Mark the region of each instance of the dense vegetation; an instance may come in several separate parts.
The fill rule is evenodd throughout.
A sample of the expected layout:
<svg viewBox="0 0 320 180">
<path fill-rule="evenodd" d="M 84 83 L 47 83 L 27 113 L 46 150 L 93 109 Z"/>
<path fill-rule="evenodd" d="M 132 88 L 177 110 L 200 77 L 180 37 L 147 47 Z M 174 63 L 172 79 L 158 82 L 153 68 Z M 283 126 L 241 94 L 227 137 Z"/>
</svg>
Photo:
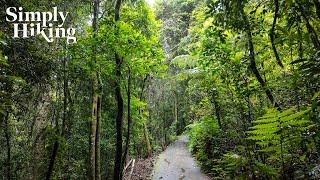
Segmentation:
<svg viewBox="0 0 320 180">
<path fill-rule="evenodd" d="M 124 166 L 133 158 L 146 158 L 164 149 L 178 135 L 187 132 L 190 138 L 189 147 L 203 169 L 215 179 L 320 179 L 319 145 L 320 102 L 320 1 L 314 0 L 157 0 L 152 8 L 143 0 L 115 0 L 111 1 L 95 0 L 46 1 L 42 0 L 1 0 L 0 23 L 0 179 L 122 179 Z M 40 37 L 22 39 L 12 38 L 12 25 L 5 20 L 7 7 L 24 7 L 24 11 L 49 11 L 56 6 L 70 14 L 65 24 L 77 28 L 77 44 L 67 44 L 64 38 L 50 44 Z"/>
<path fill-rule="evenodd" d="M 163 2 L 160 6 L 171 9 L 170 17 L 186 22 L 187 30 L 185 34 L 175 31 L 180 36 L 176 36 L 177 48 L 172 52 L 174 58 L 171 62 L 176 69 L 175 74 L 179 82 L 183 99 L 178 122 L 184 122 L 186 118 L 188 123 L 196 122 L 188 126 L 191 141 L 190 148 L 200 162 L 203 168 L 215 178 L 230 178 L 257 179 L 275 178 L 280 179 L 319 178 L 319 134 L 318 130 L 319 122 L 319 41 L 318 37 L 319 25 L 319 1 L 252 1 L 222 0 L 205 2 L 193 1 L 181 1 L 175 5 L 175 1 Z M 183 25 L 177 24 L 177 29 Z M 168 11 L 164 10 L 161 14 Z"/>
</svg>

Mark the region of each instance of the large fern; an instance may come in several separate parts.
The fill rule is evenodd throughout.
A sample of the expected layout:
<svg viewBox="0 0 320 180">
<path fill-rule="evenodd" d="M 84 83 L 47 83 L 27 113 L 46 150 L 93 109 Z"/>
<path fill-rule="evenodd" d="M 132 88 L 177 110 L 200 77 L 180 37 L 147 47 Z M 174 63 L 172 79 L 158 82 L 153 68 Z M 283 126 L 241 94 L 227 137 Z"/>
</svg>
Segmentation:
<svg viewBox="0 0 320 180">
<path fill-rule="evenodd" d="M 254 126 L 247 131 L 249 140 L 253 140 L 257 146 L 257 152 L 261 153 L 261 157 L 267 157 L 263 160 L 265 164 L 277 164 L 275 168 L 279 167 L 283 172 L 287 162 L 297 159 L 303 161 L 305 157 L 305 151 L 301 153 L 301 149 L 307 146 L 306 144 L 310 142 L 310 136 L 312 135 L 309 131 L 313 125 L 308 119 L 308 112 L 310 112 L 310 108 L 302 111 L 297 112 L 293 109 L 291 109 L 281 112 L 277 110 L 273 109 L 268 110 L 266 114 L 262 117 L 253 122 Z M 298 153 L 300 157 L 296 157 Z"/>
</svg>

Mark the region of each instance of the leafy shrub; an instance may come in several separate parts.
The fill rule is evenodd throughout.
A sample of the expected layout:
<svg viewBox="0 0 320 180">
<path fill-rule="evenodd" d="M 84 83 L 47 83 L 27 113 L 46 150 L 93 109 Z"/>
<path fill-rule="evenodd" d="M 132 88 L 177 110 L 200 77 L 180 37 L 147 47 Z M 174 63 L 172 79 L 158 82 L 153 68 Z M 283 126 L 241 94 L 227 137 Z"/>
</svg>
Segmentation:
<svg viewBox="0 0 320 180">
<path fill-rule="evenodd" d="M 221 147 L 222 139 L 222 131 L 220 130 L 216 120 L 208 117 L 200 121 L 188 126 L 189 132 L 189 147 L 191 151 L 195 156 L 198 161 L 199 161 L 201 166 L 204 170 L 211 173 L 217 163 L 217 161 L 222 154 L 220 147 Z"/>
<path fill-rule="evenodd" d="M 219 127 L 216 120 L 211 118 L 204 118 L 200 121 L 188 126 L 190 139 L 189 144 L 190 149 L 204 170 L 212 175 L 217 179 L 221 178 L 242 179 L 250 179 L 254 178 L 263 179 L 281 179 L 308 178 L 310 173 L 317 163 L 311 163 L 314 158 L 316 150 L 316 143 L 315 141 L 317 134 L 314 130 L 317 129 L 316 125 L 309 120 L 311 109 L 307 108 L 298 112 L 293 109 L 286 110 L 282 112 L 274 109 L 269 109 L 265 115 L 254 121 L 252 127 L 246 132 L 247 138 L 243 139 L 244 144 L 236 146 L 233 149 L 229 148 L 225 148 L 226 144 L 225 138 L 230 139 L 228 135 L 222 132 Z"/>
</svg>

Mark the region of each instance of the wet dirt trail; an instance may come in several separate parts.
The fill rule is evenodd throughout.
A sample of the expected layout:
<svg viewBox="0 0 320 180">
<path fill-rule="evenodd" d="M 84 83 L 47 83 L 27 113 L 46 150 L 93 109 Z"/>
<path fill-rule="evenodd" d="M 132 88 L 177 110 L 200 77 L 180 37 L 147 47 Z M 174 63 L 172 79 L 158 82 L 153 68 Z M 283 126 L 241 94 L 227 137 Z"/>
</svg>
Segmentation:
<svg viewBox="0 0 320 180">
<path fill-rule="evenodd" d="M 205 180 L 209 180 L 210 178 L 203 174 L 193 158 L 187 148 L 188 136 L 179 136 L 177 140 L 172 144 L 163 152 L 159 156 L 154 167 L 152 179 L 153 180 Z"/>
</svg>

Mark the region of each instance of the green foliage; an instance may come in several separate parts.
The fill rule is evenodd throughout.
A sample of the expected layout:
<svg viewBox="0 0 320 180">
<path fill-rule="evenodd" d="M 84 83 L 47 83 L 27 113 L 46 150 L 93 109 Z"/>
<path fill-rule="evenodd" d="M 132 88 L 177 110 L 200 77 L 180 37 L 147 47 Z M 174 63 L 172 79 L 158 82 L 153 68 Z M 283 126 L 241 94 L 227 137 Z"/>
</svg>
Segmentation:
<svg viewBox="0 0 320 180">
<path fill-rule="evenodd" d="M 225 178 L 225 177 L 242 179 L 246 179 L 249 175 L 250 162 L 249 159 L 244 156 L 240 155 L 239 156 L 240 153 L 244 153 L 245 147 L 241 146 L 236 149 L 240 152 L 238 153 L 231 152 L 224 154 L 218 162 L 219 163 L 217 167 L 216 168 L 219 173 L 216 174 L 217 177 Z"/>
<path fill-rule="evenodd" d="M 320 85 L 319 79 L 320 75 L 319 73 L 320 71 L 320 66 L 319 62 L 320 58 L 320 51 L 317 51 L 314 55 L 309 58 L 311 59 L 299 59 L 295 61 L 291 62 L 291 64 L 298 65 L 299 69 L 306 81 L 310 82 L 311 83 L 315 85 L 313 86 L 319 87 Z"/>
<path fill-rule="evenodd" d="M 296 170 L 300 166 L 305 164 L 306 156 L 315 152 L 315 142 L 312 140 L 315 134 L 312 130 L 316 126 L 309 121 L 310 108 L 296 112 L 292 109 L 281 112 L 273 109 L 268 110 L 266 114 L 253 122 L 254 126 L 248 131 L 248 140 L 253 140 L 258 147 L 257 151 L 264 159 L 263 163 L 270 165 L 275 168 L 279 168 L 279 173 L 287 171 L 290 163 L 295 162 L 295 166 L 291 167 Z M 272 170 L 270 175 L 275 173 Z"/>
<path fill-rule="evenodd" d="M 279 13 L 275 7 L 278 1 L 242 0 L 157 0 L 153 10 L 144 0 L 122 1 L 120 21 L 114 22 L 114 1 L 100 1 L 96 33 L 92 26 L 92 0 L 52 1 L 20 1 L 4 0 L 4 7 L 21 7 L 29 11 L 45 11 L 55 5 L 68 12 L 67 24 L 77 28 L 77 44 L 66 46 L 64 41 L 57 41 L 51 44 L 38 37 L 26 39 L 12 38 L 12 24 L 2 19 L 0 29 L 0 145 L 4 150 L 0 152 L 0 179 L 44 179 L 54 156 L 51 179 L 88 179 L 90 155 L 88 149 L 93 146 L 88 141 L 92 116 L 93 93 L 101 98 L 100 152 L 101 179 L 111 179 L 116 147 L 116 129 L 117 103 L 115 99 L 115 84 L 119 84 L 124 104 L 122 127 L 124 141 L 130 129 L 130 140 L 128 150 L 128 158 L 148 157 L 153 151 L 161 151 L 187 129 L 190 138 L 189 147 L 203 169 L 216 179 L 320 179 L 315 176 L 319 164 L 320 140 L 319 76 L 320 44 L 319 36 L 320 6 L 317 0 L 279 0 Z M 119 65 L 115 63 L 115 53 L 121 57 Z M 53 152 L 57 142 L 59 146 L 55 157 Z M 1 11 L 0 15 L 5 18 L 5 11 Z M 284 67 L 278 65 L 279 58 Z"/>
<path fill-rule="evenodd" d="M 127 92 L 131 91 L 131 115 L 132 119 L 130 135 L 129 157 L 144 157 L 148 154 L 146 149 L 144 131 L 148 132 L 158 127 L 150 123 L 149 109 L 145 94 L 148 84 L 148 79 L 164 76 L 166 66 L 163 62 L 163 52 L 159 37 L 160 24 L 153 11 L 145 1 L 125 1 L 121 7 L 121 17 L 119 22 L 114 23 L 114 2 L 101 0 L 99 6 L 98 31 L 95 35 L 92 26 L 92 1 L 54 1 L 50 2 L 38 1 L 17 1 L 5 0 L 5 10 L 7 6 L 20 7 L 30 11 L 44 11 L 48 8 L 56 6 L 68 13 L 67 24 L 77 29 L 77 44 L 66 45 L 64 41 L 57 41 L 50 44 L 37 37 L 28 39 L 22 39 L 12 38 L 12 25 L 3 18 L 0 21 L 3 25 L 0 29 L 0 143 L 6 149 L 0 153 L 0 179 L 6 179 L 8 175 L 13 179 L 45 179 L 50 166 L 53 161 L 51 179 L 87 179 L 89 168 L 89 146 L 88 137 L 90 132 L 89 125 L 91 115 L 92 93 L 93 88 L 92 81 L 95 77 L 99 77 L 100 86 L 98 92 L 101 97 L 100 142 L 100 155 L 101 178 L 110 180 L 114 163 L 116 131 L 114 119 L 117 111 L 114 98 L 114 85 L 115 81 L 119 82 L 125 107 L 128 103 Z M 117 80 L 115 75 L 116 67 L 114 61 L 116 51 L 121 57 L 121 77 Z M 123 133 L 127 130 L 127 117 L 123 118 Z M 3 120 L 6 114 L 9 114 L 7 126 Z M 126 86 L 129 75 L 131 79 L 131 87 Z M 58 149 L 54 157 L 55 144 L 59 144 Z M 156 142 L 151 142 L 153 146 L 161 146 Z M 5 18 L 5 12 L 1 10 L 0 14 Z M 6 154 L 8 149 L 11 153 L 12 157 Z M 123 117 L 127 116 L 127 107 L 125 112 Z M 151 135 L 150 140 L 154 140 Z M 7 168 L 11 168 L 10 173 Z"/>
<path fill-rule="evenodd" d="M 201 165 L 206 171 L 211 172 L 213 166 L 217 163 L 216 161 L 222 154 L 220 147 L 220 146 L 222 142 L 223 134 L 221 130 L 219 128 L 216 120 L 209 117 L 205 117 L 200 121 L 190 125 L 187 127 L 189 130 L 189 136 L 190 140 L 189 143 L 189 147 L 191 151 L 195 156 L 200 163 Z"/>
</svg>

